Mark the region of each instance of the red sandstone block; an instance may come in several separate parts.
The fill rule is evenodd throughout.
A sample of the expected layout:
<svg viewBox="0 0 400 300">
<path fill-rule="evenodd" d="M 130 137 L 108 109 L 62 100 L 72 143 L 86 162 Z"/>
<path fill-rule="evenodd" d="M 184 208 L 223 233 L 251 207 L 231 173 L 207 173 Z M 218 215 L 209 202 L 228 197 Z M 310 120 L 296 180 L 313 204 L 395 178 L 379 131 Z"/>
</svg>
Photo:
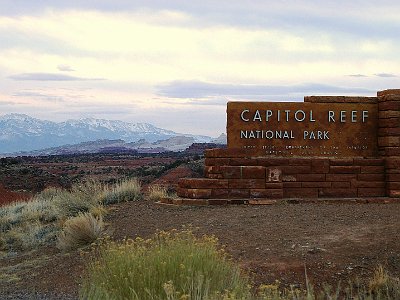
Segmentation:
<svg viewBox="0 0 400 300">
<path fill-rule="evenodd" d="M 266 157 L 257 158 L 257 165 L 262 166 L 268 167 L 275 166 L 282 166 L 289 165 L 290 161 L 289 162 L 289 158 L 284 158 Z"/>
<path fill-rule="evenodd" d="M 191 189 L 202 189 L 221 188 L 228 188 L 228 180 L 224 179 L 218 179 L 198 178 L 187 178 L 179 181 L 179 187 Z"/>
<path fill-rule="evenodd" d="M 212 190 L 210 189 L 187 189 L 187 198 L 198 199 L 207 199 L 211 197 Z"/>
<path fill-rule="evenodd" d="M 213 198 L 221 199 L 222 198 L 229 198 L 230 189 L 212 189 L 211 196 Z"/>
<path fill-rule="evenodd" d="M 384 159 L 378 158 L 354 158 L 354 165 L 357 166 L 379 166 L 384 165 Z"/>
<path fill-rule="evenodd" d="M 283 186 L 283 189 L 290 188 L 301 188 L 302 184 L 301 182 L 282 182 Z"/>
<path fill-rule="evenodd" d="M 400 110 L 400 101 L 383 101 L 385 102 L 380 102 L 378 106 L 379 111 L 392 110 Z"/>
<path fill-rule="evenodd" d="M 224 178 L 222 174 L 205 174 L 205 177 L 212 179 L 222 179 Z"/>
<path fill-rule="evenodd" d="M 284 189 L 283 190 L 283 196 L 286 198 L 317 198 L 318 196 L 318 188 L 286 188 Z"/>
<path fill-rule="evenodd" d="M 387 182 L 386 184 L 386 188 L 390 190 L 400 190 L 400 182 Z"/>
<path fill-rule="evenodd" d="M 297 181 L 297 180 L 296 176 L 290 175 L 284 175 L 280 176 L 282 177 L 282 182 L 293 182 Z"/>
<path fill-rule="evenodd" d="M 386 195 L 386 191 L 385 188 L 374 188 L 370 187 L 372 188 L 359 188 L 358 191 L 358 197 L 383 197 Z"/>
<path fill-rule="evenodd" d="M 219 166 L 205 166 L 204 171 L 205 176 L 208 176 L 210 174 L 221 174 L 221 167 Z"/>
<path fill-rule="evenodd" d="M 305 166 L 286 166 L 282 167 L 282 173 L 286 175 L 287 174 L 300 174 L 311 173 L 311 166 L 309 165 Z"/>
<path fill-rule="evenodd" d="M 204 163 L 206 167 L 209 166 L 215 166 L 215 158 L 212 158 L 206 157 Z"/>
<path fill-rule="evenodd" d="M 350 96 L 305 96 L 304 98 L 304 102 L 321 103 L 377 103 L 378 99 L 377 97 L 370 97 Z"/>
<path fill-rule="evenodd" d="M 353 158 L 334 158 L 329 160 L 330 164 L 330 166 L 352 166 L 354 162 Z"/>
<path fill-rule="evenodd" d="M 350 182 L 352 179 L 356 179 L 357 177 L 357 175 L 355 174 L 326 174 L 326 181 L 346 181 Z"/>
<path fill-rule="evenodd" d="M 386 169 L 399 169 L 400 167 L 400 157 L 387 157 L 386 160 L 386 164 L 385 162 Z"/>
<path fill-rule="evenodd" d="M 230 164 L 230 159 L 228 158 L 214 158 L 214 164 L 217 166 L 226 166 Z"/>
<path fill-rule="evenodd" d="M 352 185 L 352 186 L 360 188 L 385 188 L 386 183 L 383 181 L 354 181 L 354 182 Z"/>
<path fill-rule="evenodd" d="M 378 137 L 378 146 L 381 147 L 395 147 L 400 146 L 400 137 L 398 136 L 387 136 L 383 137 Z"/>
<path fill-rule="evenodd" d="M 302 182 L 302 187 L 306 187 L 305 188 L 309 187 L 313 188 L 311 187 L 320 188 L 318 187 L 324 188 L 322 187 L 326 188 L 331 187 L 331 182 L 319 181 L 321 182 Z"/>
<path fill-rule="evenodd" d="M 253 198 L 274 198 L 274 199 L 283 197 L 283 190 L 281 189 L 250 189 L 250 197 Z"/>
<path fill-rule="evenodd" d="M 383 150 L 384 148 L 384 154 L 382 155 L 387 156 L 400 156 L 400 147 L 384 147 Z"/>
<path fill-rule="evenodd" d="M 400 190 L 387 190 L 387 195 L 390 197 L 396 198 L 400 198 Z"/>
<path fill-rule="evenodd" d="M 379 111 L 378 113 L 379 119 L 396 118 L 400 117 L 400 111 L 389 110 L 387 111 Z"/>
<path fill-rule="evenodd" d="M 360 167 L 358 166 L 331 166 L 330 169 L 330 173 L 335 174 L 353 174 L 360 173 Z"/>
<path fill-rule="evenodd" d="M 228 200 L 226 199 L 209 199 L 208 202 L 209 205 L 226 205 L 228 204 Z"/>
<path fill-rule="evenodd" d="M 360 181 L 384 181 L 385 176 L 383 175 L 385 174 L 358 174 L 357 176 L 357 180 Z"/>
<path fill-rule="evenodd" d="M 320 189 L 319 190 L 319 196 L 324 197 L 357 197 L 357 189 L 355 188 L 322 188 Z"/>
<path fill-rule="evenodd" d="M 336 182 L 331 182 L 331 187 L 334 188 L 350 188 L 351 183 L 347 181 L 338 181 Z"/>
<path fill-rule="evenodd" d="M 327 159 L 312 159 L 312 164 L 311 169 L 312 173 L 328 173 L 329 171 L 329 160 Z"/>
<path fill-rule="evenodd" d="M 230 159 L 228 158 L 205 158 L 205 166 L 220 166 L 229 165 Z"/>
<path fill-rule="evenodd" d="M 377 94 L 378 98 L 382 98 L 382 100 L 387 100 L 385 99 L 389 96 L 390 99 L 391 95 L 396 95 L 400 94 L 400 89 L 385 89 L 387 90 L 378 91 Z"/>
<path fill-rule="evenodd" d="M 265 180 L 261 179 L 233 179 L 229 180 L 229 188 L 242 189 L 260 189 L 265 188 Z"/>
<path fill-rule="evenodd" d="M 266 182 L 265 184 L 265 188 L 268 189 L 282 189 L 283 187 L 283 183 L 281 182 Z"/>
<path fill-rule="evenodd" d="M 386 127 L 388 128 L 379 128 L 378 131 L 378 136 L 399 136 L 400 134 L 400 127 L 394 128 Z"/>
<path fill-rule="evenodd" d="M 182 204 L 185 205 L 197 205 L 195 206 L 202 205 L 208 205 L 208 200 L 204 199 L 182 199 Z"/>
<path fill-rule="evenodd" d="M 386 181 L 395 181 L 400 182 L 400 175 L 399 173 L 395 174 L 391 174 L 389 173 L 387 174 L 386 175 Z"/>
<path fill-rule="evenodd" d="M 247 179 L 265 179 L 266 173 L 266 168 L 261 166 L 245 166 L 240 168 L 242 168 L 242 177 L 240 178 Z"/>
<path fill-rule="evenodd" d="M 257 166 L 257 159 L 249 158 L 231 158 L 230 161 L 230 165 L 233 166 Z"/>
<path fill-rule="evenodd" d="M 388 94 L 385 95 L 385 101 L 400 101 L 400 96 L 399 89 L 391 89 L 393 90 L 388 90 Z"/>
<path fill-rule="evenodd" d="M 176 191 L 178 196 L 181 197 L 185 198 L 188 197 L 188 192 L 186 188 L 182 188 L 178 187 Z"/>
<path fill-rule="evenodd" d="M 382 166 L 361 166 L 360 173 L 373 174 L 383 174 L 385 172 L 385 168 L 382 164 Z"/>
<path fill-rule="evenodd" d="M 312 160 L 313 159 L 307 158 L 288 158 L 288 164 L 291 166 L 311 166 Z"/>
<path fill-rule="evenodd" d="M 320 181 L 325 181 L 325 174 L 298 174 L 296 175 L 297 181 L 302 181 L 300 182 L 307 181 L 315 181 L 313 182 Z"/>
<path fill-rule="evenodd" d="M 400 172 L 400 168 L 386 168 L 386 174 L 399 174 Z"/>
<path fill-rule="evenodd" d="M 250 190 L 248 189 L 230 189 L 229 192 L 229 198 L 249 198 L 250 196 Z"/>
<path fill-rule="evenodd" d="M 379 128 L 391 127 L 392 128 L 399 127 L 400 118 L 390 118 L 388 119 L 380 119 L 378 120 L 378 124 Z"/>
<path fill-rule="evenodd" d="M 221 173 L 222 173 L 224 178 L 229 179 L 241 179 L 242 177 L 242 168 L 239 166 L 222 166 L 221 169 Z"/>
</svg>

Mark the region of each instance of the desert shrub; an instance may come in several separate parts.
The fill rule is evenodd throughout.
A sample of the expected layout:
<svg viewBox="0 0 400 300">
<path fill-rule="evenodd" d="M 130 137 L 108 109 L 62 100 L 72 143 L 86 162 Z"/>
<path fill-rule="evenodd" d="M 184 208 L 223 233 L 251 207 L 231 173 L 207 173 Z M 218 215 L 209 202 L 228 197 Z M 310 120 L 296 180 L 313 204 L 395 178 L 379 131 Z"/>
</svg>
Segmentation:
<svg viewBox="0 0 400 300">
<path fill-rule="evenodd" d="M 95 241 L 103 233 L 104 229 L 104 225 L 103 221 L 101 217 L 96 218 L 92 214 L 88 213 L 80 213 L 76 216 L 71 218 L 66 221 L 61 232 L 58 237 L 58 243 L 57 245 L 59 249 L 66 251 L 78 248 L 89 244 Z"/>
<path fill-rule="evenodd" d="M 248 279 L 240 273 L 239 269 L 233 262 L 229 260 L 224 252 L 218 248 L 216 238 L 210 237 L 196 238 L 189 229 L 181 232 L 174 231 L 157 233 L 152 239 L 146 240 L 138 238 L 134 240 L 128 240 L 118 243 L 107 241 L 101 245 L 96 259 L 89 264 L 87 277 L 82 286 L 81 295 L 83 299 L 198 299 L 246 299 L 249 295 Z"/>
<path fill-rule="evenodd" d="M 161 185 L 153 185 L 149 187 L 148 194 L 148 199 L 155 202 L 159 201 L 163 198 L 164 198 L 168 197 L 167 188 Z"/>
<path fill-rule="evenodd" d="M 90 181 L 82 184 L 73 186 L 71 191 L 53 188 L 49 188 L 38 194 L 28 201 L 12 203 L 6 206 L 0 207 L 0 233 L 2 237 L 3 244 L 2 248 L 9 249 L 28 249 L 54 242 L 64 220 L 77 215 L 82 212 L 90 212 L 99 219 L 104 212 L 104 209 L 98 201 L 99 194 L 103 192 L 103 188 L 100 184 Z"/>
<path fill-rule="evenodd" d="M 110 188 L 105 188 L 99 198 L 99 202 L 106 204 L 110 204 L 122 202 L 127 201 L 133 201 L 138 200 L 142 198 L 140 181 L 136 178 L 131 179 L 127 179 L 120 182 L 116 184 Z"/>
<path fill-rule="evenodd" d="M 381 266 L 378 266 L 375 270 L 373 276 L 369 282 L 368 286 L 370 294 L 374 296 L 376 300 L 377 299 L 400 299 L 400 279 L 390 276 L 388 272 Z"/>
<path fill-rule="evenodd" d="M 61 189 L 54 187 L 48 187 L 41 192 L 36 195 L 37 198 L 47 199 L 49 200 L 53 198 L 58 195 L 58 194 L 62 192 L 62 189 Z"/>
<path fill-rule="evenodd" d="M 205 159 L 203 158 L 201 159 L 193 160 L 188 162 L 188 167 L 193 171 L 201 176 L 203 176 L 204 172 L 205 164 Z"/>
<path fill-rule="evenodd" d="M 87 182 L 73 185 L 70 192 L 63 190 L 58 193 L 53 197 L 53 201 L 55 202 L 56 206 L 59 210 L 60 215 L 66 217 L 70 217 L 75 216 L 82 212 L 88 212 L 98 206 L 100 200 L 100 196 L 103 192 L 103 187 L 100 183 L 93 181 L 89 181 Z"/>
</svg>

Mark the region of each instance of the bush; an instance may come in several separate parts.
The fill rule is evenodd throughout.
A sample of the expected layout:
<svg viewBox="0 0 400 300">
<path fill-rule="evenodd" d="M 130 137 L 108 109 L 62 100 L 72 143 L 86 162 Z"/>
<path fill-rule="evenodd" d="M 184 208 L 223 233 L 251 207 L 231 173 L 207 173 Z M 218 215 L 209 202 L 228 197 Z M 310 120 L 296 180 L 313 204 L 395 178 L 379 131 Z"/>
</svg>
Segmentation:
<svg viewBox="0 0 400 300">
<path fill-rule="evenodd" d="M 80 213 L 88 212 L 92 210 L 96 207 L 100 205 L 100 198 L 99 198 L 103 191 L 103 186 L 99 183 L 95 181 L 89 181 L 82 184 L 77 184 L 73 185 L 70 192 L 63 190 L 59 190 L 61 191 L 52 197 L 58 209 L 61 216 L 66 217 L 70 217 L 78 215 Z"/>
<path fill-rule="evenodd" d="M 100 197 L 100 202 L 106 204 L 110 204 L 122 202 L 127 201 L 133 201 L 138 200 L 142 198 L 141 189 L 141 184 L 137 178 L 132 178 L 134 179 L 129 179 L 121 181 L 111 188 L 105 188 L 103 192 Z"/>
<path fill-rule="evenodd" d="M 150 186 L 148 193 L 148 199 L 155 202 L 159 201 L 163 198 L 169 197 L 168 196 L 167 190 L 164 186 L 158 185 L 152 185 L 154 186 Z"/>
<path fill-rule="evenodd" d="M 82 299 L 136 299 L 140 300 L 155 299 L 223 299 L 223 297 L 234 296 L 238 298 L 224 298 L 228 299 L 243 299 L 250 296 L 247 277 L 241 276 L 239 268 L 230 261 L 222 250 L 218 249 L 216 239 L 211 237 L 196 238 L 190 230 L 180 232 L 159 232 L 152 239 L 146 240 L 140 239 L 124 241 L 120 244 L 108 241 L 99 247 L 98 259 L 89 264 L 88 276 L 84 281 L 81 291 Z"/>
<path fill-rule="evenodd" d="M 78 248 L 89 244 L 95 241 L 103 233 L 104 229 L 104 225 L 103 221 L 101 217 L 97 218 L 89 213 L 79 213 L 76 217 L 72 217 L 65 222 L 62 232 L 58 235 L 58 248 L 62 250 L 66 251 Z"/>
<path fill-rule="evenodd" d="M 371 295 L 374 295 L 375 299 L 400 299 L 400 278 L 395 278 L 389 275 L 387 271 L 381 266 L 376 268 L 373 276 L 369 282 L 369 290 Z"/>
<path fill-rule="evenodd" d="M 99 202 L 98 195 L 103 192 L 103 188 L 100 184 L 93 181 L 90 181 L 83 184 L 73 186 L 70 192 L 55 188 L 49 188 L 38 194 L 26 202 L 16 202 L 0 208 L 0 233 L 3 249 L 25 249 L 34 248 L 38 246 L 53 243 L 65 219 L 75 216 L 83 212 L 89 212 L 99 217 L 104 213 L 104 209 Z"/>
</svg>

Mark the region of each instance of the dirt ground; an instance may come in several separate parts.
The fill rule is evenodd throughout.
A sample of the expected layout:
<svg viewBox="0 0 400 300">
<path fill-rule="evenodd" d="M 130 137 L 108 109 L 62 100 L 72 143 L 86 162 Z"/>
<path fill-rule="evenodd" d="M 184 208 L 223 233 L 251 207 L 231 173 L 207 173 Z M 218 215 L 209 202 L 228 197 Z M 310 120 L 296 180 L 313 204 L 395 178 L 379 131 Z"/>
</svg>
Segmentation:
<svg viewBox="0 0 400 300">
<path fill-rule="evenodd" d="M 167 230 L 188 225 L 195 226 L 197 234 L 215 235 L 233 257 L 252 277 L 256 285 L 274 282 L 277 278 L 284 284 L 305 285 L 305 269 L 311 282 L 318 287 L 324 281 L 336 286 L 339 281 L 347 283 L 348 279 L 365 278 L 370 275 L 375 267 L 381 264 L 395 276 L 400 276 L 400 203 L 383 204 L 282 204 L 263 206 L 209 206 L 205 207 L 183 206 L 166 206 L 144 201 L 119 204 L 111 207 L 111 211 L 107 217 L 109 228 L 113 230 L 113 238 L 120 239 L 127 237 L 148 237 L 159 229 Z M 27 253 L 14 253 L 3 256 L 0 260 L 0 299 L 73 299 L 77 297 L 79 285 L 88 257 L 80 256 L 78 252 L 63 254 L 54 248 L 43 248 Z"/>
</svg>

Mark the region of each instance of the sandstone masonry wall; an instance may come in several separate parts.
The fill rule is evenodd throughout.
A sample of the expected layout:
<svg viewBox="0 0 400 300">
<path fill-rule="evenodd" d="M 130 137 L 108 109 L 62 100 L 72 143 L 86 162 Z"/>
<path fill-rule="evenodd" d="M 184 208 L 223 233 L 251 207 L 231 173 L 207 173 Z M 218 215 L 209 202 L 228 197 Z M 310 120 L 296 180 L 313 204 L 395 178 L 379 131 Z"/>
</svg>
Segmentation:
<svg viewBox="0 0 400 300">
<path fill-rule="evenodd" d="M 363 198 L 396 197 L 400 198 L 400 90 L 386 90 L 378 93 L 377 97 L 312 96 L 305 98 L 305 102 L 327 103 L 331 102 L 370 103 L 376 103 L 379 112 L 378 129 L 378 145 L 379 153 L 377 157 L 347 157 L 343 158 L 291 157 L 258 156 L 250 150 L 240 149 L 210 149 L 205 151 L 205 179 L 183 179 L 179 180 L 178 196 L 182 198 L 179 203 L 190 204 L 218 204 L 260 203 L 277 199 L 298 199 Z"/>
</svg>

